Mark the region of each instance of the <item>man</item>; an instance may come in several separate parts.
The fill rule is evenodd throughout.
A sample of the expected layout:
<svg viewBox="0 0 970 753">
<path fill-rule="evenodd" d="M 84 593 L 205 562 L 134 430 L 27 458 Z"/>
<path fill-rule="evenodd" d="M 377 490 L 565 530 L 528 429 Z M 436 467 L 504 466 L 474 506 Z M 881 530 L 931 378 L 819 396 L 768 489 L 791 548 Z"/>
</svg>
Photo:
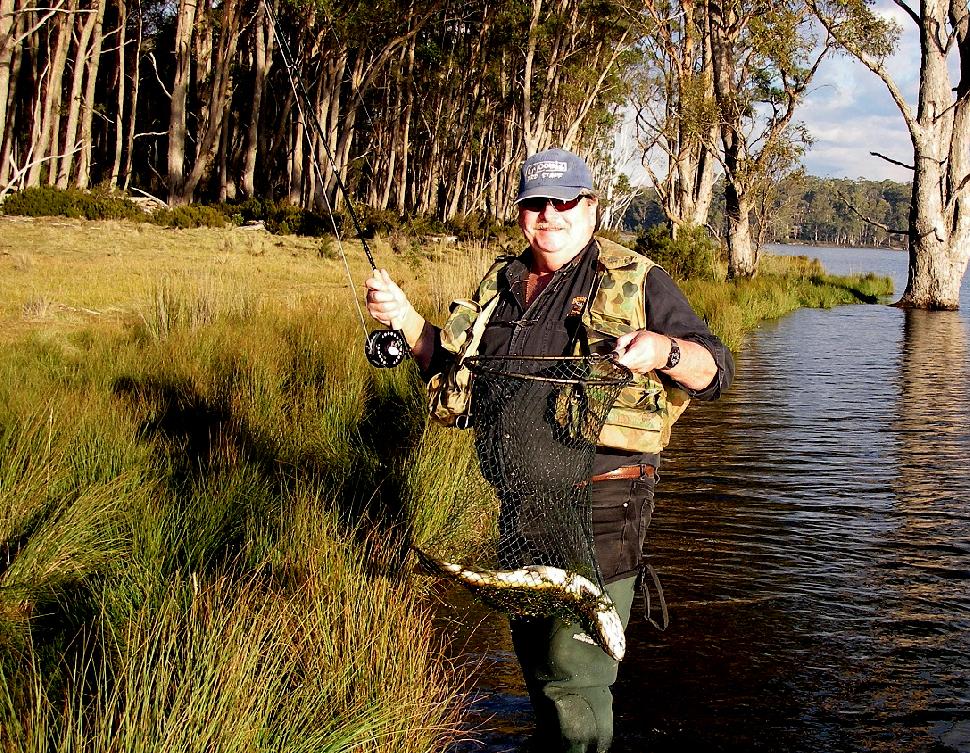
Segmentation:
<svg viewBox="0 0 970 753">
<path fill-rule="evenodd" d="M 715 400 L 729 385 L 735 370 L 731 354 L 698 317 L 672 279 L 652 262 L 617 244 L 596 237 L 598 202 L 588 166 L 577 155 L 562 149 L 548 149 L 524 161 L 517 200 L 518 222 L 529 247 L 518 257 L 499 261 L 485 278 L 476 297 L 479 313 L 488 318 L 480 339 L 456 335 L 456 329 L 471 331 L 472 319 L 451 318 L 442 331 L 425 321 L 383 269 L 366 281 L 368 310 L 377 321 L 403 332 L 424 375 L 445 373 L 454 365 L 456 351 L 467 357 L 469 344 L 481 355 L 572 355 L 578 333 L 594 352 L 615 351 L 618 362 L 633 371 L 637 383 L 623 391 L 600 436 L 591 479 L 591 499 L 595 553 L 608 591 L 626 627 L 642 562 L 643 539 L 652 514 L 656 469 L 672 425 L 690 399 Z M 613 737 L 612 686 L 619 665 L 586 637 L 580 625 L 555 618 L 511 618 L 512 637 L 537 719 L 534 751 L 606 752 Z"/>
</svg>

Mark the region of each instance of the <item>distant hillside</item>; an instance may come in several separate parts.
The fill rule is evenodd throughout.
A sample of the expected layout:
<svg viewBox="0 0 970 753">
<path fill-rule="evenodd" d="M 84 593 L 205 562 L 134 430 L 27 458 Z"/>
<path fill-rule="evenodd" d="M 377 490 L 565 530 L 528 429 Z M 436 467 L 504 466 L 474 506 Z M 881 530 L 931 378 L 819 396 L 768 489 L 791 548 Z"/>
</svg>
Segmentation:
<svg viewBox="0 0 970 753">
<path fill-rule="evenodd" d="M 804 243 L 824 245 L 871 246 L 905 248 L 905 236 L 891 233 L 881 227 L 897 230 L 906 229 L 910 202 L 910 184 L 891 181 L 875 181 L 823 178 L 812 176 L 797 176 L 775 185 L 764 210 L 751 219 L 763 242 Z M 665 220 L 657 201 L 654 189 L 645 189 L 642 195 L 635 199 L 624 217 L 624 229 L 635 233 Z M 718 183 L 708 225 L 718 235 L 723 225 L 723 182 Z"/>
</svg>

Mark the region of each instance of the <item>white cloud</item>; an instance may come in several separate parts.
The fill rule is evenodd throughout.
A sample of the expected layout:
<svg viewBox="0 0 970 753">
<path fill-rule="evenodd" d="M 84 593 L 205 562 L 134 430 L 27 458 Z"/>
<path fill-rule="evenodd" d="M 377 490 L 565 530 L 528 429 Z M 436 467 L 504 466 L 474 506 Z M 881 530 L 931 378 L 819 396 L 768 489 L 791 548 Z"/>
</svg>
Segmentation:
<svg viewBox="0 0 970 753">
<path fill-rule="evenodd" d="M 911 176 L 909 171 L 870 154 L 874 150 L 896 161 L 912 163 L 912 146 L 901 115 L 883 83 L 860 63 L 844 56 L 836 56 L 824 62 L 817 75 L 811 91 L 796 116 L 807 126 L 815 142 L 804 158 L 806 169 L 811 174 L 826 177 L 842 177 L 909 181 Z"/>
</svg>

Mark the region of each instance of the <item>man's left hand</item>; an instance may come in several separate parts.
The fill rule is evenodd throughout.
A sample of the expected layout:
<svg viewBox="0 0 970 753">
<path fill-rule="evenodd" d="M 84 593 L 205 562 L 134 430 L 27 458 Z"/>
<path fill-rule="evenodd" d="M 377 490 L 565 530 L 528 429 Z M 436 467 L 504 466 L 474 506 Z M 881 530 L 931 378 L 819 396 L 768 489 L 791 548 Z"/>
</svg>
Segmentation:
<svg viewBox="0 0 970 753">
<path fill-rule="evenodd" d="M 617 362 L 629 368 L 632 372 L 643 374 L 663 367 L 667 362 L 671 347 L 671 341 L 669 337 L 655 332 L 644 330 L 636 330 L 617 337 L 614 351 L 617 355 Z"/>
<path fill-rule="evenodd" d="M 651 371 L 663 369 L 666 365 L 672 348 L 672 338 L 656 332 L 644 330 L 636 330 L 617 337 L 614 351 L 617 355 L 617 362 L 625 366 L 635 373 L 645 374 Z M 685 387 L 694 390 L 702 390 L 709 386 L 718 373 L 717 365 L 711 353 L 700 344 L 687 340 L 677 338 L 677 343 L 681 352 L 679 363 L 663 372 Z"/>
</svg>

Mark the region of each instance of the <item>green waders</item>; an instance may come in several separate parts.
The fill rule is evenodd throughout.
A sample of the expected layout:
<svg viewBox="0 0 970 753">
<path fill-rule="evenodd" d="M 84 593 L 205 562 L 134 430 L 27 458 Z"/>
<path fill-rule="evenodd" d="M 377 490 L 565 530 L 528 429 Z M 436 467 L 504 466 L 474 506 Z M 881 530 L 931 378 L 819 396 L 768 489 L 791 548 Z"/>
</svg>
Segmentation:
<svg viewBox="0 0 970 753">
<path fill-rule="evenodd" d="M 566 622 L 556 618 L 512 618 L 510 622 L 514 648 L 521 666 L 536 718 L 536 735 L 533 749 L 545 753 L 603 753 L 609 749 L 613 736 L 613 715 L 611 685 L 616 681 L 618 664 L 587 636 L 579 624 Z M 625 628 L 628 624 L 637 577 L 633 576 L 608 585 L 606 590 L 613 600 Z"/>
</svg>

